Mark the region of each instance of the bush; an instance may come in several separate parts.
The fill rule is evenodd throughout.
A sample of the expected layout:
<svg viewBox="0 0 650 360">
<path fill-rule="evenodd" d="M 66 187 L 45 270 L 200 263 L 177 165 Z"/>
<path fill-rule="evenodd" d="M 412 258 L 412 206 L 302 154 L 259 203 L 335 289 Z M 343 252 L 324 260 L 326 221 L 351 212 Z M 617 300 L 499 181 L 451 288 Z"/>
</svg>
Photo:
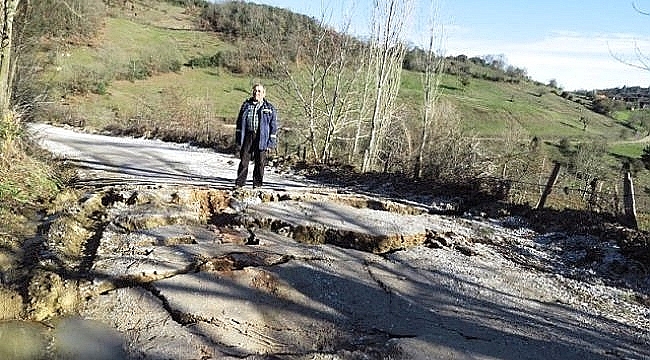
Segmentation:
<svg viewBox="0 0 650 360">
<path fill-rule="evenodd" d="M 38 0 L 40 1 L 22 2 L 23 7 L 20 13 L 24 17 L 15 23 L 23 26 L 17 29 L 23 38 L 36 38 L 45 37 L 64 38 L 81 40 L 90 37 L 95 34 L 100 27 L 103 18 L 106 12 L 106 8 L 103 0 L 67 0 L 67 5 L 63 5 L 60 0 Z"/>
<path fill-rule="evenodd" d="M 604 97 L 601 98 L 596 99 L 592 102 L 591 109 L 592 111 L 608 116 L 612 114 L 615 111 L 621 111 L 626 109 L 626 105 L 624 101 L 614 100 Z"/>
<path fill-rule="evenodd" d="M 167 73 L 180 71 L 183 65 L 179 59 L 182 58 L 176 49 L 170 49 L 151 48 L 145 50 L 141 53 L 135 54 L 126 64 L 122 63 L 115 65 L 120 68 L 114 78 L 118 80 L 126 80 L 133 81 L 146 79 L 156 74 Z"/>
<path fill-rule="evenodd" d="M 423 175 L 433 181 L 457 184 L 465 184 L 489 172 L 489 166 L 479 155 L 478 143 L 462 130 L 461 121 L 456 110 L 451 103 L 441 102 L 436 108 L 436 122 L 426 148 L 427 159 L 423 165 Z"/>
<path fill-rule="evenodd" d="M 201 7 L 205 7 L 209 5 L 208 1 L 204 0 L 164 0 L 167 2 L 174 5 L 189 7 L 194 6 Z"/>
<path fill-rule="evenodd" d="M 570 156 L 573 154 L 574 150 L 570 140 L 568 138 L 564 137 L 560 139 L 558 146 L 558 148 L 561 154 L 565 156 Z"/>
<path fill-rule="evenodd" d="M 63 79 L 59 80 L 57 87 L 58 89 L 62 90 L 63 94 L 72 94 L 83 95 L 91 93 L 101 94 L 104 93 L 112 75 L 101 70 L 84 66 L 73 66 L 64 75 Z"/>
<path fill-rule="evenodd" d="M 643 150 L 642 155 L 641 153 L 640 159 L 647 170 L 650 170 L 650 145 L 646 145 Z"/>
<path fill-rule="evenodd" d="M 131 111 L 121 112 L 118 121 L 110 124 L 104 128 L 115 135 L 125 135 L 160 139 L 166 141 L 182 143 L 191 143 L 195 145 L 214 148 L 222 150 L 229 150 L 233 131 L 230 127 L 225 126 L 225 119 L 215 117 L 215 103 L 211 100 L 186 96 L 181 88 L 166 88 L 161 91 L 162 97 L 159 103 L 145 103 Z"/>
</svg>

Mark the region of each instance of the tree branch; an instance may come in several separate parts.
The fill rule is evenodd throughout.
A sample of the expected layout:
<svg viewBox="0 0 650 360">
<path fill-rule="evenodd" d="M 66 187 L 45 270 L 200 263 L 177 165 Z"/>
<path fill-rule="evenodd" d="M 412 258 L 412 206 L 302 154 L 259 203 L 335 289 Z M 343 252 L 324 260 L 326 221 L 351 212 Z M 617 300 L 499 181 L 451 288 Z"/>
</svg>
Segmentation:
<svg viewBox="0 0 650 360">
<path fill-rule="evenodd" d="M 61 2 L 66 6 L 71 13 L 79 18 L 83 18 L 83 15 L 75 11 L 67 2 L 68 1 L 62 0 Z"/>
<path fill-rule="evenodd" d="M 635 2 L 633 0 L 632 5 L 634 9 L 634 10 L 643 15 L 650 16 L 650 12 L 643 11 L 638 7 L 637 6 Z"/>
</svg>

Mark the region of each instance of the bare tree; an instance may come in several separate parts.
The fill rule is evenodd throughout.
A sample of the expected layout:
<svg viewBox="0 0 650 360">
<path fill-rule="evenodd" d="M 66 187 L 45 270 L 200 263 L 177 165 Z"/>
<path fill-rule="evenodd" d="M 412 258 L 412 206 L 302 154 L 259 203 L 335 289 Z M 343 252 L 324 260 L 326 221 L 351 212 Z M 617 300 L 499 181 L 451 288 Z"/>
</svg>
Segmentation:
<svg viewBox="0 0 650 360">
<path fill-rule="evenodd" d="M 479 142 L 472 136 L 463 130 L 462 121 L 456 108 L 448 101 L 441 100 L 436 106 L 432 115 L 436 122 L 435 131 L 431 132 L 429 139 L 425 146 L 425 158 L 422 169 L 423 175 L 435 181 L 462 183 L 466 181 L 474 179 L 492 172 L 492 165 L 480 157 Z"/>
<path fill-rule="evenodd" d="M 357 155 L 359 154 L 362 144 L 363 139 L 368 138 L 366 128 L 370 118 L 370 109 L 372 108 L 369 104 L 367 100 L 372 98 L 373 90 L 373 73 L 368 70 L 373 68 L 372 64 L 377 60 L 370 56 L 372 50 L 370 46 L 365 46 L 361 54 L 360 59 L 358 76 L 361 80 L 361 84 L 359 95 L 360 102 L 356 114 L 356 123 L 352 148 L 349 153 L 348 160 L 350 164 L 354 163 Z"/>
<path fill-rule="evenodd" d="M 335 141 L 346 141 L 350 140 L 346 135 L 354 123 L 353 116 L 354 112 L 358 111 L 359 103 L 357 94 L 359 81 L 359 62 L 357 58 L 360 47 L 359 43 L 350 36 L 338 36 L 338 40 L 333 44 L 332 75 L 330 81 L 322 81 L 322 96 L 327 123 L 321 159 L 330 159 Z"/>
<path fill-rule="evenodd" d="M 500 168 L 501 178 L 505 179 L 517 176 L 521 177 L 527 175 L 526 167 L 531 165 L 528 158 L 529 149 L 526 145 L 525 137 L 526 135 L 519 123 L 512 119 L 508 119 L 507 128 L 504 130 L 499 142 L 499 156 L 494 160 Z"/>
<path fill-rule="evenodd" d="M 299 104 L 300 116 L 294 127 L 310 148 L 311 157 L 318 163 L 333 158 L 334 147 L 337 142 L 350 143 L 354 140 L 354 113 L 358 111 L 359 66 L 361 62 L 360 52 L 363 47 L 360 41 L 347 34 L 351 23 L 351 16 L 346 19 L 339 32 L 326 25 L 325 8 L 320 22 L 301 37 L 293 41 L 295 60 L 280 55 L 275 57 L 284 74 L 285 80 L 280 83 L 282 90 L 290 98 Z M 281 39 L 275 38 L 265 38 L 263 42 L 270 47 L 275 47 Z"/>
<path fill-rule="evenodd" d="M 370 120 L 369 141 L 364 153 L 362 171 L 369 171 L 375 168 L 384 137 L 389 127 L 396 111 L 396 99 L 400 85 L 402 66 L 405 54 L 406 46 L 404 45 L 407 26 L 410 22 L 413 0 L 374 0 L 373 15 L 371 23 L 370 46 L 372 60 L 368 63 L 370 72 L 373 76 L 373 99 L 368 99 L 372 104 L 372 114 Z"/>
<path fill-rule="evenodd" d="M 423 89 L 423 99 L 421 121 L 421 137 L 415 162 L 414 174 L 417 178 L 421 178 L 423 174 L 423 164 L 425 151 L 432 125 L 434 121 L 435 107 L 439 100 L 440 94 L 439 87 L 444 64 L 444 56 L 438 54 L 442 37 L 442 29 L 437 22 L 438 18 L 438 13 L 437 2 L 432 2 L 429 20 L 428 33 L 428 45 L 426 49 L 425 56 L 424 72 L 422 77 Z"/>
<path fill-rule="evenodd" d="M 322 11 L 321 21 L 289 44 L 295 47 L 289 53 L 295 54 L 295 58 L 273 52 L 279 44 L 288 45 L 281 33 L 270 34 L 262 32 L 260 44 L 264 44 L 283 72 L 285 81 L 280 82 L 280 86 L 286 95 L 297 103 L 300 115 L 293 124 L 292 131 L 299 136 L 308 147 L 311 159 L 319 162 L 328 160 L 335 156 L 347 157 L 348 163 L 354 163 L 357 154 L 364 153 L 362 169 L 366 171 L 374 167 L 379 157 L 385 135 L 396 117 L 396 99 L 400 85 L 400 78 L 405 50 L 404 39 L 413 0 L 404 1 L 392 0 L 374 0 L 373 16 L 371 20 L 371 34 L 368 41 L 361 41 L 349 35 L 352 13 L 344 14 L 345 21 L 339 32 L 327 26 L 326 9 Z"/>
<path fill-rule="evenodd" d="M 589 187 L 589 185 L 593 179 L 603 179 L 605 166 L 602 161 L 602 159 L 607 150 L 607 146 L 606 142 L 597 142 L 587 142 L 578 144 L 575 154 L 570 158 L 573 171 L 577 181 L 582 180 L 586 191 Z"/>
<path fill-rule="evenodd" d="M 639 69 L 644 70 L 650 71 L 650 58 L 642 49 L 635 45 L 633 59 L 626 59 L 622 56 L 613 52 L 610 47 L 608 50 L 611 56 L 618 61 L 629 66 Z M 646 16 L 650 16 L 650 12 L 642 10 L 641 8 L 637 6 L 636 2 L 632 1 L 632 8 L 640 14 Z"/>
</svg>

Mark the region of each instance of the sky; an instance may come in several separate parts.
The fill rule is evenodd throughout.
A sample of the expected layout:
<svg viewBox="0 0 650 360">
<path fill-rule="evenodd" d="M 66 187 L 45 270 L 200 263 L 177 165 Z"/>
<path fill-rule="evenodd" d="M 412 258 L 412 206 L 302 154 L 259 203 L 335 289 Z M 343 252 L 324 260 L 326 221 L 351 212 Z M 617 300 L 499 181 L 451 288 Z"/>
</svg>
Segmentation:
<svg viewBox="0 0 650 360">
<path fill-rule="evenodd" d="M 650 68 L 650 0 L 538 0 L 534 1 L 516 0 L 437 0 L 437 13 L 433 17 L 439 25 L 439 50 L 446 56 L 465 55 L 469 56 L 503 56 L 507 64 L 526 70 L 529 78 L 546 84 L 553 80 L 564 90 L 586 90 L 633 86 L 650 87 L 650 70 L 639 69 L 626 63 L 641 64 L 638 59 L 645 59 Z M 258 0 L 253 2 L 287 9 L 319 19 L 323 19 L 332 26 L 340 29 L 344 19 L 352 19 L 352 34 L 359 35 L 367 34 L 367 21 L 372 0 Z M 407 41 L 424 48 L 421 34 L 428 34 L 428 21 L 431 17 L 430 6 L 435 0 L 414 0 L 419 2 L 409 22 L 412 26 Z"/>
</svg>

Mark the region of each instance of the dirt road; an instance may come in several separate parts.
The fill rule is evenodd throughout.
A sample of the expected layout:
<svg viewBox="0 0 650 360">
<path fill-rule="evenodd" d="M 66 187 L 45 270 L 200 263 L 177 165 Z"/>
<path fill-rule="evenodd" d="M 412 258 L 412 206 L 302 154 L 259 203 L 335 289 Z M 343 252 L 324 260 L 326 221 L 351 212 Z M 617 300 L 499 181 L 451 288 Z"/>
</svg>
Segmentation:
<svg viewBox="0 0 650 360">
<path fill-rule="evenodd" d="M 92 353 L 93 358 L 200 359 L 642 359 L 650 359 L 650 309 L 641 299 L 647 297 L 648 274 L 624 260 L 616 245 L 575 234 L 538 234 L 513 219 L 473 219 L 429 214 L 427 204 L 404 203 L 394 199 L 373 198 L 313 184 L 298 177 L 269 172 L 267 188 L 230 191 L 237 161 L 234 157 L 181 145 L 146 140 L 107 137 L 40 125 L 33 128 L 45 148 L 80 167 L 79 186 L 84 190 L 81 198 L 52 218 L 41 259 L 63 285 L 69 284 L 79 295 L 74 315 L 57 324 L 42 349 L 80 359 Z M 45 322 L 50 313 L 67 313 L 58 300 L 43 295 L 35 308 L 48 308 L 42 315 Z M 69 247 L 74 232 L 82 256 L 72 256 Z M 601 255 L 595 260 L 589 251 L 597 248 Z M 635 287 L 626 285 L 635 278 Z"/>
</svg>

